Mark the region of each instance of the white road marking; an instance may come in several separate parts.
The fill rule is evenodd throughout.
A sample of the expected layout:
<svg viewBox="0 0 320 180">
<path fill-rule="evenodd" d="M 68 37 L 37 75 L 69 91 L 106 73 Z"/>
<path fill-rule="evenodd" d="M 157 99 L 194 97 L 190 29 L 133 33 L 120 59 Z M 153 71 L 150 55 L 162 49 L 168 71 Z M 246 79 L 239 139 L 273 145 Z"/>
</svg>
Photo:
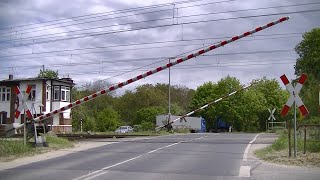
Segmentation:
<svg viewBox="0 0 320 180">
<path fill-rule="evenodd" d="M 162 147 L 159 148 L 148 152 L 147 154 L 150 154 L 162 149 L 165 148 L 178 144 L 180 144 L 182 141 L 175 143 Z"/>
<path fill-rule="evenodd" d="M 184 142 L 189 142 L 187 141 L 181 141 L 176 143 L 175 143 L 164 146 L 140 155 L 132 158 L 115 164 L 110 166 L 105 167 L 99 170 L 94 171 L 79 177 L 72 179 L 74 180 L 78 180 L 82 179 L 85 180 L 89 180 L 102 175 L 107 173 L 109 171 L 104 171 L 111 168 L 128 162 L 139 158 L 145 155 L 153 153 L 162 149 L 170 147 Z"/>
<path fill-rule="evenodd" d="M 249 152 L 251 145 L 256 139 L 257 138 L 259 134 L 257 134 L 252 141 L 250 141 L 245 150 L 243 157 L 243 161 L 247 161 L 248 152 Z"/>
<path fill-rule="evenodd" d="M 115 164 L 110 166 L 105 167 L 99 170 L 95 171 L 92 172 L 87 174 L 74 179 L 72 180 L 80 180 L 80 179 L 92 177 L 91 175 L 95 176 L 96 178 L 98 175 L 98 173 L 102 175 L 102 173 L 99 173 L 103 171 L 119 165 L 123 164 L 136 159 L 142 157 L 142 155 L 140 155 L 129 159 Z"/>
<path fill-rule="evenodd" d="M 93 176 L 83 179 L 85 180 L 90 180 L 96 177 L 100 176 L 109 172 L 110 171 L 106 171 L 102 172 Z"/>
<path fill-rule="evenodd" d="M 205 137 L 199 137 L 201 138 L 197 138 L 194 140 L 199 140 Z"/>
<path fill-rule="evenodd" d="M 250 175 L 251 167 L 249 166 L 240 166 L 239 175 L 239 177 L 250 177 Z M 248 154 L 251 146 L 254 141 L 255 141 L 259 134 L 257 134 L 248 144 L 244 152 L 243 159 L 243 161 L 247 161 Z"/>
<path fill-rule="evenodd" d="M 250 166 L 241 166 L 240 169 L 239 173 L 239 177 L 250 177 Z"/>
</svg>

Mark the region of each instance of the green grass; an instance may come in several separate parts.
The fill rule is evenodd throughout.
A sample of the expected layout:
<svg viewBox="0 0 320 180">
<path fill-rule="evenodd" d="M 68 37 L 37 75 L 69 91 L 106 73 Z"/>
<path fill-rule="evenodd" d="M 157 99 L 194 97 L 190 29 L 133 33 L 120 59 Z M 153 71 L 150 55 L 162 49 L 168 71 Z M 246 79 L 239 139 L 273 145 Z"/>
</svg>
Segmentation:
<svg viewBox="0 0 320 180">
<path fill-rule="evenodd" d="M 64 138 L 57 137 L 47 136 L 46 139 L 47 142 L 49 147 L 54 148 L 66 148 L 73 147 L 73 143 L 72 143 L 68 140 Z"/>
<path fill-rule="evenodd" d="M 255 154 L 260 158 L 264 160 L 276 163 L 292 165 L 305 166 L 315 166 L 320 167 L 320 142 L 318 141 L 311 140 L 307 140 L 306 147 L 306 154 L 303 154 L 304 142 L 302 138 L 303 137 L 302 135 L 298 136 L 297 141 L 297 158 L 293 158 L 293 136 L 291 139 L 292 153 L 292 157 L 288 157 L 288 136 L 287 131 L 282 131 L 279 136 L 277 140 L 276 139 L 272 145 L 262 149 L 255 151 Z"/>
<path fill-rule="evenodd" d="M 33 143 L 28 142 L 26 146 L 23 144 L 23 140 L 21 138 L 19 139 L 0 139 L 0 160 L 3 161 L 9 161 L 14 159 L 17 158 L 25 156 L 33 156 L 31 155 L 47 152 L 51 150 L 57 150 L 57 149 L 73 147 L 73 143 L 72 143 L 66 139 L 62 138 L 56 137 L 47 136 L 46 139 L 49 146 L 49 147 L 34 148 L 32 144 Z"/>
<path fill-rule="evenodd" d="M 1 139 L 0 142 L 0 158 L 7 157 L 15 156 L 19 157 L 24 155 L 31 154 L 35 151 L 38 152 L 38 150 L 35 150 L 32 146 L 31 144 L 28 144 L 25 146 L 24 147 L 23 140 L 17 140 Z"/>
</svg>

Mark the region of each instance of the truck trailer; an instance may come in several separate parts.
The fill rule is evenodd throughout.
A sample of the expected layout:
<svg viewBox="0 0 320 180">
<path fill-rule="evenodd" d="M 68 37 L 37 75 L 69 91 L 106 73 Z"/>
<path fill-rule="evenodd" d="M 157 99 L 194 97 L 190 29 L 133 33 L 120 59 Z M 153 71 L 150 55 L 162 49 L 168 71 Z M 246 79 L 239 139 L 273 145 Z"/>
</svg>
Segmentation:
<svg viewBox="0 0 320 180">
<path fill-rule="evenodd" d="M 172 123 L 172 128 L 175 129 L 188 129 L 190 132 L 195 133 L 201 133 L 206 132 L 206 126 L 205 119 L 201 117 L 184 117 L 183 119 L 176 121 Z M 160 115 L 156 116 L 156 126 L 159 127 L 166 125 L 168 122 L 168 115 L 166 114 L 164 115 Z M 170 117 L 171 121 L 172 121 L 181 117 L 183 116 L 179 116 L 171 115 Z"/>
</svg>

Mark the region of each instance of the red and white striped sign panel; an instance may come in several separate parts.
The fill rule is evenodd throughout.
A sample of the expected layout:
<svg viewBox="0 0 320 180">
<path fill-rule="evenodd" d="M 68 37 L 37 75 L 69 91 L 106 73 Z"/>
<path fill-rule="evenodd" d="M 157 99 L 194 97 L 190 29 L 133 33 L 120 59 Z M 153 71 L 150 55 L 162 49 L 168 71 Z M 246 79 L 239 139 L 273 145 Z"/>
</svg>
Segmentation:
<svg viewBox="0 0 320 180">
<path fill-rule="evenodd" d="M 285 74 L 280 77 L 282 81 L 285 85 L 287 90 L 290 94 L 290 96 L 288 100 L 284 106 L 281 112 L 281 116 L 285 116 L 288 112 L 293 103 L 294 102 L 295 102 L 303 116 L 307 115 L 309 113 L 306 107 L 302 101 L 298 94 L 299 94 L 304 83 L 307 78 L 308 77 L 304 74 L 302 74 L 298 82 L 294 88 L 292 84 L 291 84 Z"/>
<path fill-rule="evenodd" d="M 16 110 L 15 114 L 15 118 L 18 119 L 23 109 L 24 109 L 27 115 L 31 120 L 32 116 L 32 115 L 30 110 L 26 102 L 27 98 L 31 91 L 32 87 L 30 86 L 28 86 L 26 92 L 26 96 L 23 95 L 20 90 L 18 86 L 17 87 L 13 89 L 17 95 L 19 99 L 22 103 L 21 102 L 21 106 L 19 106 Z"/>
</svg>

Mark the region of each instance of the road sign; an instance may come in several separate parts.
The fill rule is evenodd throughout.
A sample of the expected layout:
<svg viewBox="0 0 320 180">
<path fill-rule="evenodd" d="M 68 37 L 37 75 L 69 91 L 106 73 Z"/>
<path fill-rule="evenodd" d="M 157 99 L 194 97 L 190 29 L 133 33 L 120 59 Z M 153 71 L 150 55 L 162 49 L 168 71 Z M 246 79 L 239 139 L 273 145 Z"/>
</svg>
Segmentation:
<svg viewBox="0 0 320 180">
<path fill-rule="evenodd" d="M 28 86 L 25 92 L 25 95 L 21 92 L 18 86 L 14 88 L 15 92 L 16 93 L 18 97 L 21 102 L 21 106 L 18 106 L 18 107 L 15 112 L 15 118 L 18 119 L 23 109 L 24 109 L 27 115 L 31 120 L 32 116 L 32 115 L 30 110 L 26 102 L 29 95 L 31 91 L 32 87 L 30 86 Z"/>
<path fill-rule="evenodd" d="M 270 115 L 268 119 L 269 121 L 272 120 L 272 121 L 276 120 L 274 114 L 274 113 L 276 109 L 275 108 L 271 111 L 269 108 L 268 110 L 270 114 Z"/>
<path fill-rule="evenodd" d="M 285 85 L 287 90 L 290 94 L 290 96 L 288 100 L 284 106 L 281 112 L 281 115 L 284 116 L 287 114 L 290 108 L 294 102 L 295 102 L 300 111 L 303 116 L 307 115 L 309 113 L 306 107 L 303 103 L 301 99 L 298 94 L 299 94 L 304 83 L 307 78 L 308 77 L 304 74 L 302 74 L 298 82 L 295 87 L 289 81 L 285 74 L 280 77 L 283 82 Z"/>
</svg>

